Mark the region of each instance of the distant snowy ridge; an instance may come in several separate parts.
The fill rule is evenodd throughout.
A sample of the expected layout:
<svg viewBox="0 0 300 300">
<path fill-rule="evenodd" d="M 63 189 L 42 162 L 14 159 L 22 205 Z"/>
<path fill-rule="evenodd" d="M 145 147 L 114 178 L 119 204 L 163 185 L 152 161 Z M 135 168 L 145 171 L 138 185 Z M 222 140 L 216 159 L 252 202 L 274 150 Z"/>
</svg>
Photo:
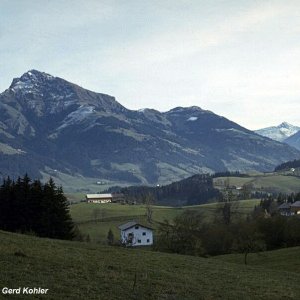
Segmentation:
<svg viewBox="0 0 300 300">
<path fill-rule="evenodd" d="M 277 141 L 282 142 L 287 138 L 293 135 L 299 131 L 300 129 L 300 127 L 290 124 L 286 122 L 284 122 L 277 126 L 273 126 L 257 130 L 255 132 L 260 135 L 270 138 Z"/>
</svg>

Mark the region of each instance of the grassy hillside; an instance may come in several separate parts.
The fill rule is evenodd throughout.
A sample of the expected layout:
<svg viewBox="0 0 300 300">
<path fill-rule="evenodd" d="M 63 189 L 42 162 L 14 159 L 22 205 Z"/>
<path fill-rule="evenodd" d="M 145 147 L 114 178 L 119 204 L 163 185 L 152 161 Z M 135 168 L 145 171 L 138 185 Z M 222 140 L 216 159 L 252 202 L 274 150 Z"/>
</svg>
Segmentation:
<svg viewBox="0 0 300 300">
<path fill-rule="evenodd" d="M 275 172 L 273 173 L 262 173 L 250 174 L 249 177 L 220 177 L 214 178 L 214 186 L 220 189 L 224 188 L 224 184 L 228 179 L 230 185 L 239 186 L 249 183 L 253 184 L 253 189 L 260 191 L 272 192 L 293 193 L 300 192 L 300 178 L 289 173 L 279 172 Z M 101 192 L 112 186 L 116 185 L 125 187 L 129 185 L 129 183 L 114 182 L 101 179 L 94 178 L 74 177 L 58 172 L 54 173 L 48 174 L 42 173 L 43 177 L 43 181 L 48 181 L 51 175 L 58 185 L 62 185 L 69 199 L 74 202 L 77 202 L 85 198 L 86 193 L 90 193 Z M 101 184 L 97 184 L 98 180 Z"/>
<path fill-rule="evenodd" d="M 146 209 L 145 205 L 131 205 L 109 204 L 78 203 L 80 204 L 71 205 L 71 215 L 74 221 L 78 226 L 81 232 L 85 234 L 89 234 L 92 242 L 102 242 L 106 241 L 106 236 L 110 228 L 113 231 L 115 238 L 119 239 L 119 234 L 118 225 L 119 225 L 133 219 L 140 222 L 146 223 Z M 178 214 L 182 212 L 182 209 L 178 208 L 165 207 L 161 206 L 153 206 L 153 217 L 155 221 L 162 221 L 165 219 L 172 219 Z M 98 215 L 95 219 L 95 210 L 98 210 Z"/>
<path fill-rule="evenodd" d="M 71 201 L 72 200 L 78 201 L 85 198 L 85 194 L 90 193 L 96 193 L 101 192 L 105 190 L 114 185 L 122 186 L 126 186 L 130 185 L 130 183 L 114 181 L 109 181 L 105 179 L 101 178 L 97 178 L 85 177 L 77 175 L 72 176 L 61 172 L 56 170 L 55 172 L 46 167 L 46 172 L 41 172 L 42 176 L 42 181 L 44 182 L 48 181 L 51 177 L 55 182 L 58 186 L 63 186 L 64 190 L 68 195 Z M 97 182 L 102 183 L 97 185 Z"/>
<path fill-rule="evenodd" d="M 49 289 L 47 296 L 28 296 L 28 299 L 161 299 L 272 299 L 300 299 L 300 273 L 250 266 L 245 266 L 216 259 L 210 259 L 131 249 L 103 246 L 92 244 L 43 239 L 0 231 L 1 242 L 0 251 L 0 262 L 1 266 L 0 279 L 1 287 L 40 287 Z M 26 296 L 10 296 L 10 299 L 26 299 Z M 299 248 L 295 248 L 293 257 L 300 254 Z"/>
<path fill-rule="evenodd" d="M 287 193 L 298 192 L 300 191 L 300 177 L 292 176 L 288 176 L 283 174 L 277 173 L 266 173 L 264 174 L 258 174 L 243 178 L 244 177 L 219 177 L 214 179 L 214 183 L 215 187 L 219 188 L 223 187 L 225 181 L 228 180 L 230 185 L 241 186 L 247 183 L 252 183 L 255 189 L 262 190 L 268 192 L 272 191 L 277 192 Z"/>
<path fill-rule="evenodd" d="M 271 251 L 264 252 L 260 253 L 255 253 L 249 254 L 247 260 L 249 265 L 254 266 L 261 268 L 265 268 L 300 273 L 300 247 L 296 247 L 292 248 L 288 248 Z M 244 254 L 230 254 L 214 257 L 221 261 L 232 263 L 240 264 L 244 264 Z"/>
<path fill-rule="evenodd" d="M 146 209 L 145 205 L 132 205 L 106 204 L 81 203 L 77 204 L 71 205 L 70 212 L 75 223 L 78 224 L 80 231 L 85 234 L 89 234 L 92 242 L 101 242 L 105 241 L 109 229 L 111 228 L 116 238 L 119 237 L 118 225 L 133 219 L 145 223 L 146 221 Z M 154 224 L 148 224 L 155 228 L 156 226 L 156 222 L 161 222 L 166 219 L 171 220 L 176 216 L 186 210 L 196 210 L 202 213 L 204 219 L 207 220 L 214 218 L 220 204 L 216 203 L 209 204 L 192 206 L 186 206 L 181 208 L 175 207 L 157 206 L 153 206 L 153 216 Z M 255 204 L 256 204 L 260 201 L 254 199 L 239 201 L 238 205 L 235 209 L 235 214 L 239 216 L 244 216 L 252 210 Z M 98 210 L 97 215 L 95 219 L 95 210 Z"/>
<path fill-rule="evenodd" d="M 86 193 L 92 193 L 101 192 L 112 186 L 116 186 L 126 187 L 133 184 L 129 182 L 119 181 L 111 181 L 104 178 L 99 178 L 85 177 L 78 175 L 73 176 L 63 173 L 58 170 L 53 170 L 46 167 L 45 172 L 41 172 L 42 176 L 42 181 L 47 181 L 51 176 L 58 185 L 62 185 L 65 192 L 69 195 L 71 199 L 77 201 L 84 198 Z M 230 185 L 241 186 L 246 183 L 253 183 L 255 188 L 260 189 L 280 191 L 284 193 L 299 192 L 300 190 L 300 177 L 295 176 L 289 171 L 278 171 L 280 172 L 262 173 L 257 172 L 253 173 L 249 173 L 249 177 L 229 177 Z M 178 180 L 189 177 L 189 173 L 185 172 L 181 169 L 176 170 L 172 167 L 165 164 L 161 165 L 161 175 L 159 181 L 159 185 L 165 185 Z M 0 145 L 0 152 L 8 154 L 15 154 L 15 149 L 11 149 L 4 145 Z M 215 187 L 222 187 L 227 177 L 218 177 L 214 179 Z M 129 164 L 123 164 L 116 169 L 123 171 L 127 171 L 131 169 L 138 170 L 137 166 L 134 167 Z M 183 173 L 177 172 L 179 170 L 183 171 Z M 294 174 L 300 174 L 299 171 Z M 141 179 L 142 177 L 135 173 Z M 168 181 L 164 179 L 168 177 Z M 97 184 L 98 182 L 102 184 Z"/>
</svg>

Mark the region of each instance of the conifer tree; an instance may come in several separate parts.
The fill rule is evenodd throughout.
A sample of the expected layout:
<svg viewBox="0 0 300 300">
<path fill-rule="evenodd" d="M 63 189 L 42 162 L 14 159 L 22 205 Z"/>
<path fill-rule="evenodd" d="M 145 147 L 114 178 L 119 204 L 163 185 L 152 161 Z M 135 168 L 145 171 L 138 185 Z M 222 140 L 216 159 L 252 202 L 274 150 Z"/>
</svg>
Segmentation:
<svg viewBox="0 0 300 300">
<path fill-rule="evenodd" d="M 74 238 L 74 226 L 69 211 L 68 202 L 61 187 L 57 187 L 52 179 L 43 185 L 38 179 L 32 183 L 27 174 L 22 178 L 18 178 L 16 182 L 10 180 L 10 178 L 5 179 L 0 189 L 0 229 L 22 233 L 33 232 L 39 236 L 62 239 L 70 239 Z"/>
</svg>

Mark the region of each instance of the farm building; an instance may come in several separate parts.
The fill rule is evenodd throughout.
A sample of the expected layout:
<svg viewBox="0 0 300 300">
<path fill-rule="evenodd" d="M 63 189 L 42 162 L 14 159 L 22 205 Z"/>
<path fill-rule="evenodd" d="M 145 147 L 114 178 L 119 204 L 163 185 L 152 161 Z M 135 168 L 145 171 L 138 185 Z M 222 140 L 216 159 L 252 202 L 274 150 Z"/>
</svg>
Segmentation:
<svg viewBox="0 0 300 300">
<path fill-rule="evenodd" d="M 124 201 L 124 195 L 122 194 L 87 194 L 86 197 L 86 201 L 89 203 L 123 203 Z"/>
<path fill-rule="evenodd" d="M 87 194 L 86 197 L 86 201 L 90 203 L 111 203 L 112 201 L 112 194 Z"/>
<path fill-rule="evenodd" d="M 112 196 L 112 202 L 115 203 L 125 203 L 125 199 L 124 194 L 120 193 L 113 193 Z"/>
<path fill-rule="evenodd" d="M 291 212 L 294 214 L 300 215 L 300 201 L 297 201 L 292 204 L 291 205 Z"/>
<path fill-rule="evenodd" d="M 285 203 L 287 202 L 283 203 L 279 206 L 278 205 L 278 209 L 281 215 L 285 216 L 289 216 L 291 215 L 291 211 L 290 206 L 291 208 L 291 203 Z"/>
<path fill-rule="evenodd" d="M 149 227 L 140 224 L 134 221 L 131 221 L 126 223 L 119 226 L 121 237 L 121 243 L 127 246 L 148 246 L 153 244 L 153 229 Z"/>
<path fill-rule="evenodd" d="M 286 216 L 296 215 L 300 215 L 300 201 L 297 201 L 293 203 L 288 203 L 288 202 L 281 204 L 278 208 L 279 211 L 281 215 Z"/>
</svg>

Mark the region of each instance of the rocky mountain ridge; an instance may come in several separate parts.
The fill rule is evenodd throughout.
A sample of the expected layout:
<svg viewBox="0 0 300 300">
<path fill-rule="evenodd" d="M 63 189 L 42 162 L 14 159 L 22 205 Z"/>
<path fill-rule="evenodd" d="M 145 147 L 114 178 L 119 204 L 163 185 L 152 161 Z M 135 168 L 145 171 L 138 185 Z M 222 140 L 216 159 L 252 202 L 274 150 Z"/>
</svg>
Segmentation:
<svg viewBox="0 0 300 300">
<path fill-rule="evenodd" d="M 170 182 L 198 173 L 231 170 L 229 171 L 271 170 L 281 162 L 299 158 L 300 152 L 289 146 L 261 136 L 225 118 L 198 107 L 178 107 L 164 113 L 151 109 L 135 111 L 125 108 L 111 96 L 90 91 L 57 77 L 31 69 L 19 78 L 14 79 L 10 87 L 0 94 L 0 169 L 3 176 L 10 175 L 15 176 L 26 172 L 35 177 L 40 176 L 41 172 L 50 173 L 54 170 L 74 176 L 81 176 L 135 184 L 152 184 Z"/>
<path fill-rule="evenodd" d="M 283 122 L 277 126 L 273 126 L 257 130 L 255 132 L 263 136 L 268 137 L 274 140 L 278 141 L 283 142 L 288 138 L 296 133 L 300 130 L 300 127 L 290 124 L 287 122 Z"/>
</svg>

